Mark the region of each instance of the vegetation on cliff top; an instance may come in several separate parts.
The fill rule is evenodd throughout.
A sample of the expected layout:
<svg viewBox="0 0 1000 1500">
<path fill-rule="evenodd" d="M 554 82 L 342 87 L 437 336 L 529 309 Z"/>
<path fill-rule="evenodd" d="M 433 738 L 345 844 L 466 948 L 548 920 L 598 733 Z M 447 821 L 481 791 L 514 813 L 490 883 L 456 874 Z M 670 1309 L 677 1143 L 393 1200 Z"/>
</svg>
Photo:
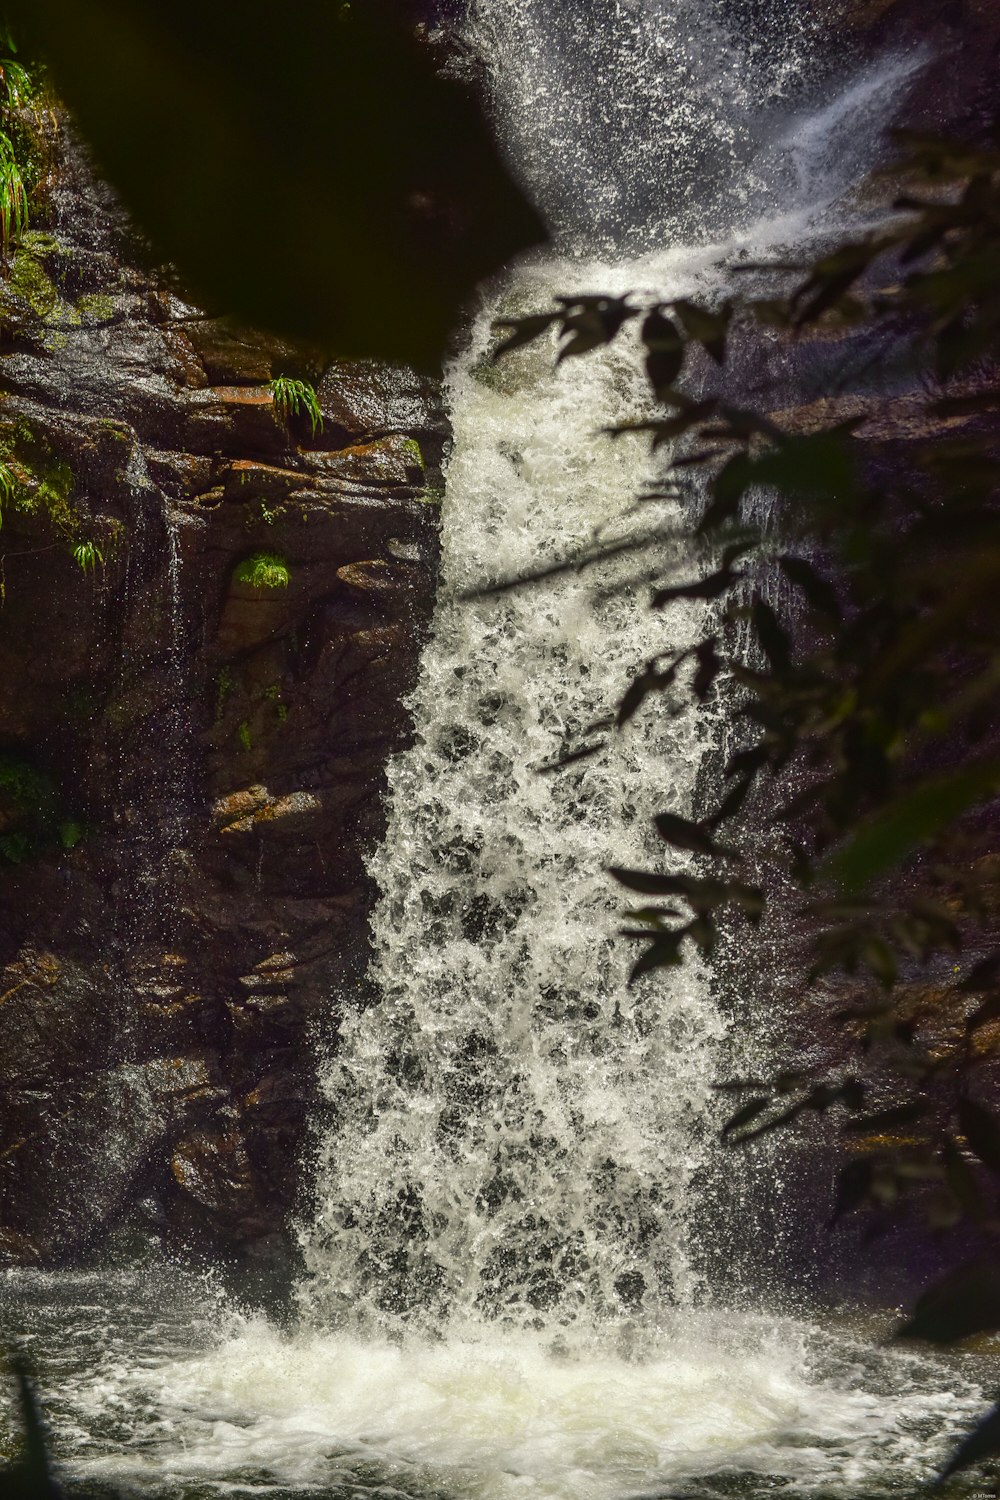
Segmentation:
<svg viewBox="0 0 1000 1500">
<path fill-rule="evenodd" d="M 0 22 L 0 255 L 6 257 L 12 247 L 27 229 L 29 218 L 29 199 L 38 171 L 33 139 L 26 126 L 22 111 L 38 87 L 38 69 L 26 67 L 17 57 L 17 45 L 9 27 Z"/>
</svg>

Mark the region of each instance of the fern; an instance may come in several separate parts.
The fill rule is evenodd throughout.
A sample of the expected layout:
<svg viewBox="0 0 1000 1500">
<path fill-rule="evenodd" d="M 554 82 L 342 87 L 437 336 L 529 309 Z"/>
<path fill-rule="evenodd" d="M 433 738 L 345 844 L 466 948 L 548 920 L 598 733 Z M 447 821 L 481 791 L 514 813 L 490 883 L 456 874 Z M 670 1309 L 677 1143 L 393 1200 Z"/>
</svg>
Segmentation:
<svg viewBox="0 0 1000 1500">
<path fill-rule="evenodd" d="M 257 552 L 238 565 L 233 576 L 235 581 L 257 589 L 288 587 L 290 580 L 290 569 L 285 559 L 278 554 Z"/>
<path fill-rule="evenodd" d="M 285 420 L 294 415 L 308 416 L 312 437 L 323 429 L 324 421 L 315 389 L 312 385 L 305 381 L 286 376 L 280 376 L 271 381 L 270 388 L 275 408 Z"/>
<path fill-rule="evenodd" d="M 73 557 L 83 573 L 93 572 L 96 568 L 97 564 L 104 565 L 103 551 L 93 542 L 88 540 L 77 544 L 72 550 Z"/>
<path fill-rule="evenodd" d="M 8 464 L 0 460 L 0 527 L 3 523 L 4 509 L 14 501 L 18 493 L 19 487 L 17 479 Z"/>
<path fill-rule="evenodd" d="M 25 65 L 14 56 L 17 51 L 16 41 L 8 25 L 0 22 L 0 253 L 6 258 L 11 248 L 27 230 L 29 219 L 28 198 L 38 170 L 32 156 L 30 133 L 19 113 L 38 89 L 39 69 Z"/>
<path fill-rule="evenodd" d="M 11 247 L 28 229 L 28 202 L 26 186 L 13 144 L 5 133 L 0 132 L 0 249 L 5 257 Z"/>
</svg>

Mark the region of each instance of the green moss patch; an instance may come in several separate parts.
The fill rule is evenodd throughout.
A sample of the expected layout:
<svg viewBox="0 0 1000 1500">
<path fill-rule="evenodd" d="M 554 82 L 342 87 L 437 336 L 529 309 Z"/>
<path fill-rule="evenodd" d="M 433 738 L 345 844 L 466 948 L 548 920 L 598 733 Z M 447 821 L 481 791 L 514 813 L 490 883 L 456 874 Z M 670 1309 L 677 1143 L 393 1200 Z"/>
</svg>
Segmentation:
<svg viewBox="0 0 1000 1500">
<path fill-rule="evenodd" d="M 75 476 L 69 464 L 55 454 L 46 439 L 35 431 L 27 421 L 20 419 L 16 423 L 0 429 L 0 522 L 4 511 L 9 510 L 29 516 L 44 516 L 68 543 L 78 543 L 84 518 L 73 502 Z"/>
<path fill-rule="evenodd" d="M 114 299 L 108 295 L 96 293 L 83 295 L 76 301 L 76 309 L 84 322 L 90 323 L 106 322 L 114 316 L 115 308 Z"/>
<path fill-rule="evenodd" d="M 57 287 L 39 259 L 26 242 L 33 237 L 27 236 L 17 248 L 7 278 L 7 285 L 13 296 L 26 304 L 38 319 L 45 320 L 52 316 L 61 301 Z"/>
</svg>

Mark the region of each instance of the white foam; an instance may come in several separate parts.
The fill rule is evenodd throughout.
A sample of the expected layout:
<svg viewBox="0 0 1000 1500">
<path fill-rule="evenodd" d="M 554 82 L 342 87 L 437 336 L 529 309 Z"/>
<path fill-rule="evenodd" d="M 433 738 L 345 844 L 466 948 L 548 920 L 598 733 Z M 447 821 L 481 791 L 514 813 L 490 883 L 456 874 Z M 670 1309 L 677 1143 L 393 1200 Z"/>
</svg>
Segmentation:
<svg viewBox="0 0 1000 1500">
<path fill-rule="evenodd" d="M 72 1471 L 79 1476 L 166 1486 L 180 1482 L 345 1487 L 473 1495 L 482 1500 L 543 1496 L 548 1500 L 617 1500 L 683 1483 L 688 1494 L 711 1496 L 713 1475 L 742 1474 L 743 1494 L 761 1493 L 783 1479 L 797 1497 L 819 1492 L 882 1494 L 923 1482 L 982 1400 L 978 1389 L 952 1372 L 910 1353 L 875 1354 L 860 1341 L 782 1317 L 682 1314 L 655 1336 L 641 1334 L 642 1350 L 626 1353 L 627 1332 L 572 1354 L 553 1352 L 551 1337 L 486 1329 L 436 1342 L 413 1338 L 399 1343 L 324 1335 L 283 1336 L 264 1320 L 237 1321 L 216 1348 L 195 1357 L 111 1368 L 101 1381 L 79 1390 L 77 1431 L 94 1430 L 117 1408 L 141 1414 L 132 1443 L 95 1453 L 77 1439 Z"/>
</svg>

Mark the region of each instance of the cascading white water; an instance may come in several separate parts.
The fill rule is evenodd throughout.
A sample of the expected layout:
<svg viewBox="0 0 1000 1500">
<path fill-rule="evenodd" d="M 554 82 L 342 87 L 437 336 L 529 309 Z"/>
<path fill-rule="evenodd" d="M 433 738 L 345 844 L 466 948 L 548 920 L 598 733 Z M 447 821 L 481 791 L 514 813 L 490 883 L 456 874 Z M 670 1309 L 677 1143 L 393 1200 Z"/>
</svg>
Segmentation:
<svg viewBox="0 0 1000 1500">
<path fill-rule="evenodd" d="M 324 1082 L 332 1119 L 319 1146 L 316 1219 L 305 1229 L 307 1319 L 360 1325 L 401 1320 L 410 1330 L 491 1320 L 581 1331 L 640 1310 L 651 1325 L 671 1302 L 692 1300 L 695 1282 L 685 1239 L 690 1179 L 709 1128 L 710 1046 L 722 1028 L 698 965 L 627 988 L 627 954 L 614 936 L 621 903 L 604 867 L 644 862 L 656 809 L 688 812 L 708 727 L 704 713 L 644 713 L 606 754 L 551 775 L 539 769 L 613 709 L 629 681 L 652 656 L 696 640 L 701 616 L 689 605 L 652 616 L 628 580 L 630 558 L 473 602 L 461 595 L 492 578 L 517 576 L 571 555 L 611 528 L 622 537 L 646 522 L 625 519 L 651 471 L 647 447 L 636 438 L 612 445 L 601 430 L 643 413 L 645 397 L 637 351 L 612 350 L 554 372 L 551 344 L 490 364 L 491 320 L 548 304 L 559 292 L 628 290 L 636 267 L 611 264 L 607 251 L 589 264 L 551 253 L 512 275 L 486 299 L 449 382 L 455 446 L 447 477 L 441 598 L 412 706 L 417 743 L 390 768 L 389 835 L 371 864 L 383 893 L 374 921 L 376 1003 L 361 1014 L 348 1009 Z M 470 36 L 493 67 L 494 100 L 509 150 L 549 213 L 568 253 L 663 228 L 664 207 L 651 199 L 649 173 L 668 172 L 678 208 L 700 175 L 728 179 L 744 142 L 733 49 L 710 3 L 671 12 L 602 0 L 571 8 L 523 0 L 473 7 Z M 664 290 L 692 291 L 682 268 Z"/>
<path fill-rule="evenodd" d="M 410 1329 L 492 1319 L 581 1331 L 641 1312 L 646 1326 L 697 1292 L 687 1240 L 692 1175 L 705 1161 L 713 1126 L 710 1090 L 723 1026 L 698 963 L 627 986 L 628 952 L 614 937 L 623 904 L 605 866 L 644 864 L 659 857 L 650 823 L 655 810 L 688 811 L 711 720 L 692 704 L 672 717 L 653 704 L 602 755 L 549 775 L 538 769 L 609 714 L 647 660 L 697 640 L 703 617 L 691 604 L 650 612 L 631 557 L 483 599 L 462 597 L 489 579 L 520 576 L 585 549 L 595 536 L 625 538 L 649 525 L 651 507 L 633 502 L 656 472 L 642 439 L 609 440 L 605 430 L 647 412 L 641 354 L 634 338 L 556 369 L 551 341 L 491 364 L 491 320 L 548 306 L 559 293 L 651 290 L 664 297 L 721 294 L 736 231 L 761 213 L 768 184 L 784 184 L 783 216 L 743 232 L 758 251 L 809 224 L 811 205 L 828 202 L 841 178 L 817 139 L 854 110 L 871 118 L 871 86 L 852 79 L 843 110 L 825 103 L 816 124 L 798 121 L 801 146 L 759 123 L 765 74 L 741 61 L 713 0 L 670 5 L 594 0 L 570 9 L 546 0 L 479 0 L 469 26 L 490 73 L 508 148 L 551 213 L 557 248 L 512 273 L 486 297 L 449 382 L 455 445 L 447 476 L 441 597 L 412 705 L 417 743 L 389 768 L 389 834 L 370 864 L 383 893 L 375 917 L 374 1005 L 359 1014 L 349 1001 L 323 1084 L 331 1109 L 318 1149 L 317 1214 L 302 1234 L 310 1278 L 302 1294 L 307 1319 L 356 1327 L 400 1320 Z M 685 249 L 699 189 L 702 239 L 728 213 L 728 242 Z M 631 249 L 628 260 L 608 244 L 613 233 Z"/>
<path fill-rule="evenodd" d="M 496 366 L 485 359 L 493 313 L 568 288 L 569 267 L 560 263 L 524 273 L 482 311 L 470 346 L 450 377 L 455 449 L 448 472 L 442 596 L 414 699 L 417 744 L 390 768 L 390 832 L 372 865 L 384 893 L 375 917 L 377 1004 L 346 1017 L 325 1081 L 333 1122 L 322 1144 L 317 1221 L 306 1231 L 309 1317 L 405 1314 L 411 1324 L 495 1316 L 554 1325 L 646 1309 L 692 1294 L 683 1234 L 688 1183 L 706 1121 L 711 1039 L 721 1028 L 697 965 L 626 988 L 627 952 L 614 938 L 622 904 L 604 866 L 642 862 L 650 853 L 650 817 L 660 807 L 687 812 L 708 726 L 704 713 L 643 713 L 606 753 L 552 775 L 539 769 L 613 709 L 629 680 L 651 656 L 696 640 L 700 613 L 681 603 L 655 616 L 626 581 L 632 558 L 473 602 L 460 595 L 491 577 L 516 576 L 585 547 L 597 531 L 623 538 L 640 523 L 622 519 L 651 468 L 646 444 L 636 438 L 613 444 L 598 431 L 642 410 L 641 370 L 633 355 L 615 352 L 553 372 L 549 345 Z M 612 270 L 602 265 L 589 273 L 604 286 Z"/>
</svg>

